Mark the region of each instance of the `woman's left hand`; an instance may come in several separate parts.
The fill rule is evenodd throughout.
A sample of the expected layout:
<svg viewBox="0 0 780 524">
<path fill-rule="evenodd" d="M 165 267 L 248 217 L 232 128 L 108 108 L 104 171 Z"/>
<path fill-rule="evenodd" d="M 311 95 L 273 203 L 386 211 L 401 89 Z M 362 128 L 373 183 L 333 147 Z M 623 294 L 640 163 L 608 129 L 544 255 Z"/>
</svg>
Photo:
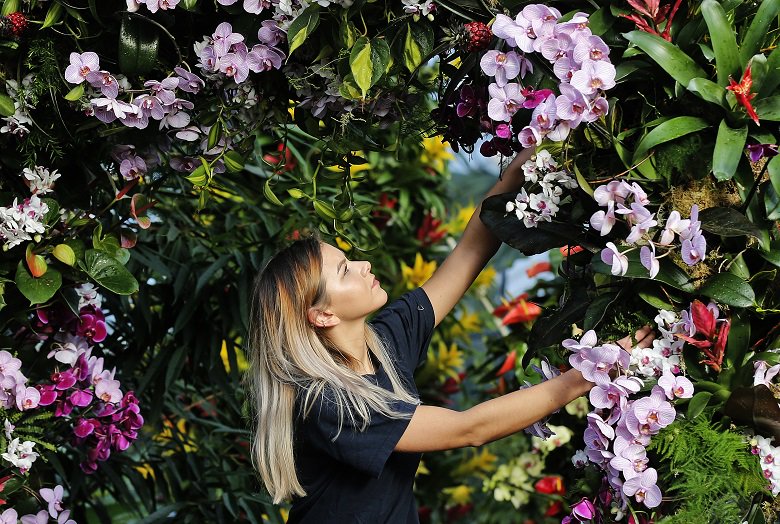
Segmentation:
<svg viewBox="0 0 780 524">
<path fill-rule="evenodd" d="M 634 338 L 637 342 L 636 347 L 645 348 L 650 347 L 655 337 L 655 332 L 650 325 L 647 325 L 636 331 Z M 617 342 L 617 344 L 630 353 L 631 353 L 634 347 L 632 343 L 632 336 L 627 336 Z"/>
</svg>

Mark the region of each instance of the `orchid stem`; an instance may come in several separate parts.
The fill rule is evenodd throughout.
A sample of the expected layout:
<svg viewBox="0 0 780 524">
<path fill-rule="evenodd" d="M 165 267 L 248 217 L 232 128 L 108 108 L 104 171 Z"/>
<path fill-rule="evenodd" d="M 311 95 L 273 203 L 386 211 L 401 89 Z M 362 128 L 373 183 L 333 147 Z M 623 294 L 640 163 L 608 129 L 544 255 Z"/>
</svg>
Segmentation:
<svg viewBox="0 0 780 524">
<path fill-rule="evenodd" d="M 764 165 L 760 173 L 755 179 L 751 188 L 740 210 L 743 214 L 746 212 L 749 205 L 752 199 L 756 192 L 762 178 L 768 167 L 769 163 L 768 160 Z"/>
</svg>

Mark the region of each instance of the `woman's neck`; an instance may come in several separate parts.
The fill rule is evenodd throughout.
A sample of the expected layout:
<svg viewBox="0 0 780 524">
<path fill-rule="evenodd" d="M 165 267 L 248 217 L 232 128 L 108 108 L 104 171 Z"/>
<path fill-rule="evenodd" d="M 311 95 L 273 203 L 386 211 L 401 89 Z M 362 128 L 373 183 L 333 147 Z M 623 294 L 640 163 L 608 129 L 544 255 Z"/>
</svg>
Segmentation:
<svg viewBox="0 0 780 524">
<path fill-rule="evenodd" d="M 370 355 L 366 339 L 366 330 L 365 321 L 356 321 L 348 324 L 343 322 L 327 330 L 327 336 L 333 344 L 352 359 L 354 370 L 361 374 L 370 374 L 375 372 L 374 365 Z"/>
</svg>

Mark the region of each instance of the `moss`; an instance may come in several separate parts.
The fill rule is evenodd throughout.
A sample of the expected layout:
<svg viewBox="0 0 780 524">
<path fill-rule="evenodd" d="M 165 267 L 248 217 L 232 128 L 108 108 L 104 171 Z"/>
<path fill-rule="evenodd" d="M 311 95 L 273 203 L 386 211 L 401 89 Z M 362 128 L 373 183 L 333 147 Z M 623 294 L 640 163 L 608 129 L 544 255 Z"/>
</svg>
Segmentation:
<svg viewBox="0 0 780 524">
<path fill-rule="evenodd" d="M 661 145 L 655 148 L 654 160 L 657 171 L 676 184 L 680 183 L 684 184 L 690 181 L 703 179 L 707 178 L 712 168 L 712 151 L 713 147 L 711 140 L 707 140 L 700 134 L 689 134 L 670 142 Z"/>
</svg>

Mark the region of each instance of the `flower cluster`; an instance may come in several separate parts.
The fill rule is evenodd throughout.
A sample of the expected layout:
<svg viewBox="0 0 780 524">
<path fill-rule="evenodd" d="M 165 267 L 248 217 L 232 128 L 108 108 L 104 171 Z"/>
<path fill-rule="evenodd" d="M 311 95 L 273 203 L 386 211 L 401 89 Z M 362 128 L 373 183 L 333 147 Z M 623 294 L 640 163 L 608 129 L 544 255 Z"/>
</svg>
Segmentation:
<svg viewBox="0 0 780 524">
<path fill-rule="evenodd" d="M 9 207 L 0 207 L 0 239 L 6 240 L 2 249 L 7 250 L 16 246 L 25 241 L 33 240 L 34 236 L 40 235 L 45 232 L 44 217 L 49 211 L 49 206 L 34 193 L 31 197 L 24 199 L 20 204 L 17 197 Z"/>
<path fill-rule="evenodd" d="M 194 103 L 177 96 L 177 90 L 196 95 L 205 84 L 201 78 L 181 67 L 176 67 L 173 75 L 161 81 L 149 80 L 143 84 L 149 91 L 131 98 L 129 102 L 118 98 L 120 94 L 132 92 L 126 78 L 100 69 L 99 58 L 95 52 L 76 53 L 70 53 L 70 65 L 65 69 L 64 77 L 71 84 L 80 85 L 85 82 L 92 88 L 87 92 L 92 98 L 84 110 L 106 124 L 117 120 L 126 126 L 141 129 L 147 128 L 151 119 L 159 122 L 159 129 L 180 129 L 188 125 L 191 118 L 187 110 L 193 109 Z"/>
<path fill-rule="evenodd" d="M 32 124 L 32 119 L 29 112 L 34 107 L 32 103 L 32 96 L 28 88 L 33 79 L 33 74 L 28 74 L 23 79 L 20 86 L 16 80 L 9 78 L 5 79 L 6 90 L 9 97 L 13 100 L 14 106 L 14 114 L 1 119 L 4 123 L 0 128 L 0 135 L 5 134 L 10 134 L 22 138 L 30 132 L 28 126 Z"/>
<path fill-rule="evenodd" d="M 585 333 L 580 340 L 567 339 L 562 344 L 571 351 L 570 364 L 581 372 L 586 379 L 595 383 L 588 397 L 595 410 L 588 414 L 588 426 L 584 434 L 586 458 L 604 471 L 608 484 L 619 496 L 614 502 L 620 510 L 625 507 L 630 496 L 650 509 L 661 503 L 661 492 L 657 484 L 657 471 L 649 465 L 646 449 L 652 436 L 675 421 L 676 412 L 671 402 L 677 398 L 690 398 L 693 394 L 693 384 L 685 377 L 674 372 L 680 369 L 671 363 L 660 365 L 663 373 L 647 396 L 637 396 L 645 383 L 629 369 L 631 358 L 629 353 L 617 345 L 606 343 L 599 345 L 596 333 L 592 330 Z M 575 463 L 581 463 L 581 459 L 576 457 Z"/>
<path fill-rule="evenodd" d="M 212 74 L 219 73 L 239 84 L 247 79 L 250 71 L 256 73 L 280 68 L 285 57 L 284 53 L 274 46 L 284 40 L 285 35 L 274 20 L 264 21 L 258 33 L 258 39 L 261 43 L 255 44 L 250 51 L 244 42 L 245 37 L 239 33 L 233 32 L 231 24 L 227 22 L 220 23 L 210 37 L 205 37 L 203 41 L 195 44 L 195 50 L 200 60 L 198 64 L 205 74 Z"/>
<path fill-rule="evenodd" d="M 404 12 L 412 15 L 416 22 L 421 17 L 426 17 L 428 20 L 433 21 L 437 6 L 432 0 L 424 0 L 420 1 L 416 0 L 402 0 L 404 7 Z"/>
<path fill-rule="evenodd" d="M 535 477 L 541 476 L 544 468 L 543 458 L 537 453 L 526 452 L 512 459 L 508 462 L 500 465 L 492 476 L 484 481 L 483 488 L 487 491 L 491 491 L 496 501 L 509 501 L 517 509 L 529 503 L 534 492 L 533 482 Z"/>
<path fill-rule="evenodd" d="M 753 454 L 758 456 L 760 461 L 760 465 L 765 478 L 769 481 L 769 488 L 775 497 L 780 495 L 780 447 L 771 445 L 773 438 L 768 439 L 757 434 L 751 441 L 751 450 Z M 755 368 L 753 386 L 763 385 L 772 388 L 778 388 L 772 382 L 776 377 L 780 376 L 780 364 L 769 367 L 765 361 L 760 360 L 754 363 Z"/>
<path fill-rule="evenodd" d="M 46 509 L 42 509 L 36 513 L 19 516 L 17 511 L 12 508 L 7 509 L 0 514 L 0 524 L 15 524 L 20 521 L 23 524 L 45 524 L 49 522 L 49 517 L 56 520 L 56 524 L 76 524 L 76 520 L 70 519 L 70 511 L 63 508 L 63 497 L 64 489 L 60 484 L 52 488 L 42 488 L 39 492 L 42 499 L 46 502 L 48 507 Z"/>
<path fill-rule="evenodd" d="M 28 378 L 21 372 L 22 361 L 3 349 L 0 353 L 0 407 L 6 411 L 16 409 L 20 411 L 27 411 L 37 408 L 40 404 L 41 396 L 37 388 L 27 385 Z M 6 418 L 4 424 L 5 439 L 7 445 L 5 452 L 0 455 L 3 459 L 19 469 L 20 473 L 24 474 L 29 470 L 39 454 L 33 450 L 35 442 L 12 436 L 16 427 Z"/>
<path fill-rule="evenodd" d="M 150 12 L 155 13 L 159 10 L 173 10 L 181 0 L 126 0 L 128 12 L 134 12 L 138 11 L 141 5 L 145 5 Z"/>
<path fill-rule="evenodd" d="M 620 217 L 631 229 L 624 242 L 632 245 L 642 241 L 647 243 L 640 248 L 640 259 L 643 266 L 648 269 L 651 279 L 656 277 L 660 269 L 660 258 L 669 254 L 673 250 L 675 239 L 680 238 L 682 260 L 691 267 L 705 259 L 707 247 L 706 240 L 701 231 L 701 225 L 698 219 L 698 206 L 694 204 L 691 209 L 689 219 L 683 219 L 678 211 L 674 210 L 670 212 L 663 230 L 657 240 L 652 240 L 654 229 L 658 224 L 657 217 L 646 208 L 650 202 L 645 192 L 636 182 L 630 183 L 621 180 L 598 186 L 594 191 L 594 198 L 598 204 L 606 209 L 595 212 L 590 219 L 590 225 L 604 236 L 610 233 Z M 611 273 L 615 275 L 625 275 L 628 270 L 629 262 L 625 254 L 636 248 L 631 248 L 621 252 L 613 242 L 607 242 L 606 249 L 602 251 L 601 258 L 603 262 L 612 266 Z M 666 249 L 666 254 L 656 255 L 656 247 Z"/>
<path fill-rule="evenodd" d="M 514 19 L 499 13 L 492 27 L 493 33 L 515 49 L 506 52 L 488 51 L 482 58 L 480 64 L 483 72 L 495 80 L 489 87 L 488 115 L 495 121 L 509 123 L 520 108 L 533 109 L 530 123 L 517 134 L 519 142 L 525 147 L 537 146 L 545 137 L 556 142 L 562 140 L 582 122 L 593 122 L 608 112 L 608 104 L 602 92 L 615 86 L 615 69 L 609 60 L 609 49 L 601 38 L 591 33 L 586 13 L 577 13 L 568 21 L 558 23 L 562 15 L 557 9 L 538 4 L 524 6 Z M 512 80 L 523 77 L 533 68 L 524 53 L 539 53 L 553 65 L 553 71 L 560 82 L 558 97 L 550 90 L 535 90 Z"/>
<path fill-rule="evenodd" d="M 513 201 L 506 202 L 506 213 L 514 212 L 518 219 L 523 221 L 525 227 L 536 227 L 540 221 L 550 222 L 557 212 L 565 189 L 572 189 L 578 186 L 577 180 L 564 170 L 559 170 L 558 165 L 547 150 L 541 150 L 534 156 L 524 163 L 522 167 L 526 182 L 531 182 L 529 188 L 531 192 L 530 196 L 524 186 Z"/>
</svg>

